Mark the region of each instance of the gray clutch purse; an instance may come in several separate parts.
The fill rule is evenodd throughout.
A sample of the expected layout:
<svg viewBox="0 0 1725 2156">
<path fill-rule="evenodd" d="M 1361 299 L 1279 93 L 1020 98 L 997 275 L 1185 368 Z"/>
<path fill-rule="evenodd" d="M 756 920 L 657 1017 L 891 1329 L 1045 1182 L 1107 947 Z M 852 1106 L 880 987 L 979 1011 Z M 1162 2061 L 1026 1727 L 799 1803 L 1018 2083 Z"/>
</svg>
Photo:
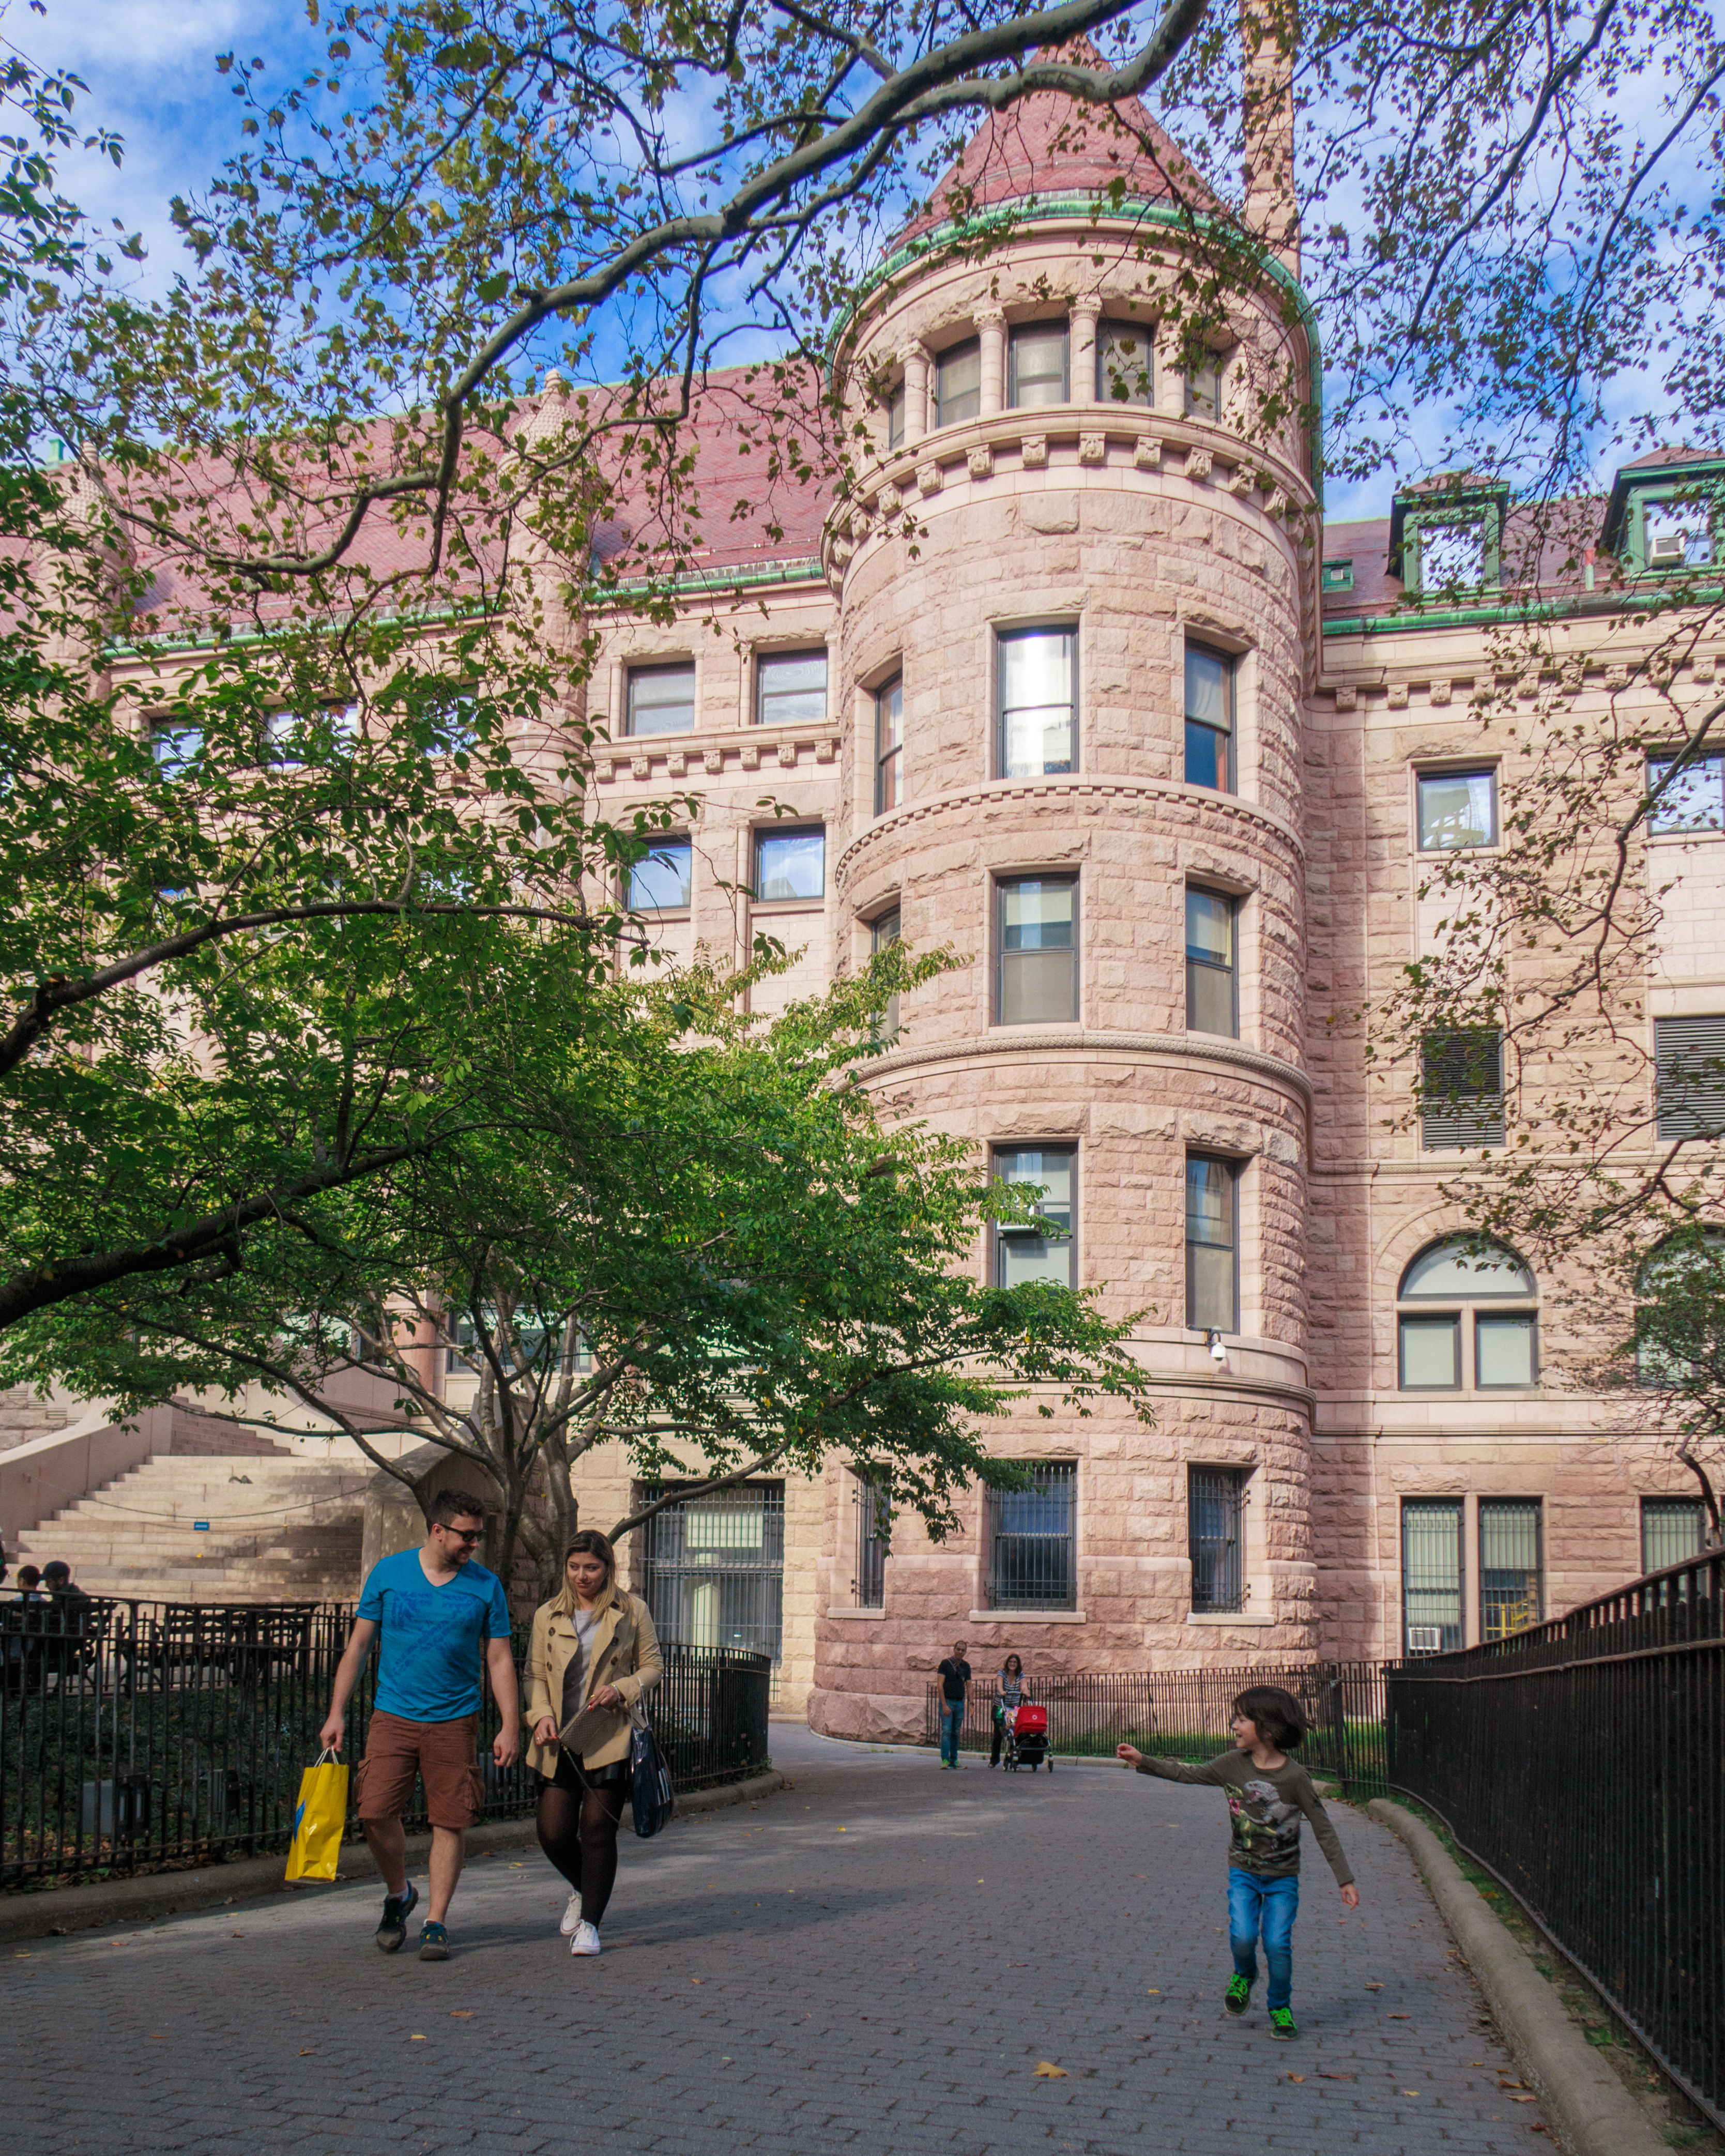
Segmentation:
<svg viewBox="0 0 1725 2156">
<path fill-rule="evenodd" d="M 558 1742 L 578 1763 L 588 1752 L 617 1734 L 629 1719 L 626 1711 L 586 1705 L 574 1715 L 558 1730 Z"/>
</svg>

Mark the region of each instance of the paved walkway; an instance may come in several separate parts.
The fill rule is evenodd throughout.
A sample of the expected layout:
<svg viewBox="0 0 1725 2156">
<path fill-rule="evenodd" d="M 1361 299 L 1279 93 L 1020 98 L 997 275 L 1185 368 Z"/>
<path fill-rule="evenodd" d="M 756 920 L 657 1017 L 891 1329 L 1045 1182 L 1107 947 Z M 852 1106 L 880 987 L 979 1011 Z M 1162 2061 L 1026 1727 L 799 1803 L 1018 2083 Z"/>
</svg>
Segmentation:
<svg viewBox="0 0 1725 2156">
<path fill-rule="evenodd" d="M 443 1966 L 378 1956 L 370 1943 L 378 1898 L 371 1889 L 331 1889 L 301 1902 L 169 1921 L 149 1930 L 44 1942 L 7 1959 L 5 2142 L 31 2156 L 187 2151 L 201 2156 L 421 2156 L 421 2152 L 566 2152 L 585 2145 L 685 2156 L 1092 2152 L 1490 2156 L 1553 2146 L 1497 2083 L 1515 2076 L 1402 1846 L 1375 1824 L 1343 1809 L 1337 1825 L 1360 1877 L 1364 1906 L 1348 1917 L 1314 1849 L 1296 1946 L 1296 2046 L 1272 2044 L 1260 2001 L 1239 2022 L 1223 2015 L 1225 1827 L 1220 1798 L 1094 1766 L 1009 1778 L 969 1762 L 957 1780 L 926 1755 L 862 1753 L 787 1730 L 774 1754 L 797 1786 L 762 1802 L 680 1824 L 652 1845 L 626 1842 L 602 1960 L 572 1961 L 555 1932 L 564 1896 L 537 1855 L 476 1861 L 454 1905 L 456 1956 Z"/>
</svg>

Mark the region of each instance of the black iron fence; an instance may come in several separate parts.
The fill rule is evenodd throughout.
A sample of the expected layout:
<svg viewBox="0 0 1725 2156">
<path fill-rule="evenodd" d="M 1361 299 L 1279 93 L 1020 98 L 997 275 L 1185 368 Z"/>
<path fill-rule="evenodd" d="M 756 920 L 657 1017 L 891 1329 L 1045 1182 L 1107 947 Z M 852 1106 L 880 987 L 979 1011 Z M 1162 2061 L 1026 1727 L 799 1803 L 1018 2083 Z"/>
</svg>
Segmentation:
<svg viewBox="0 0 1725 2156">
<path fill-rule="evenodd" d="M 1349 1797 L 1383 1794 L 1385 1785 L 1384 1668 L 1376 1663 L 1358 1662 L 1153 1673 L 1029 1676 L 1030 1697 L 1048 1709 L 1051 1751 L 1070 1756 L 1110 1756 L 1122 1741 L 1158 1756 L 1199 1760 L 1226 1748 L 1233 1743 L 1230 1727 L 1234 1697 L 1253 1685 L 1279 1685 L 1300 1700 L 1311 1727 L 1299 1755 L 1313 1771 L 1335 1778 Z M 985 1752 L 991 1748 L 997 1686 L 992 1677 L 970 1686 L 961 1735 L 961 1748 Z M 927 1688 L 924 1743 L 937 1743 L 942 1701 L 937 1682 Z"/>
<path fill-rule="evenodd" d="M 0 1600 L 0 1887 L 287 1849 L 301 1769 L 311 1761 L 353 1612 L 342 1605 L 184 1606 L 100 1600 Z M 665 1677 L 648 1703 L 677 1789 L 686 1791 L 742 1779 L 767 1765 L 771 1664 L 766 1656 L 674 1645 L 665 1646 Z M 533 1804 L 532 1781 L 523 1763 L 500 1770 L 490 1756 L 499 1716 L 488 1696 L 481 1711 L 480 1753 L 490 1820 L 525 1815 Z M 348 1711 L 347 1759 L 360 1757 L 373 1704 L 375 1656 Z M 517 1661 L 525 1657 L 525 1630 L 516 1640 Z"/>
<path fill-rule="evenodd" d="M 1404 1664 L 1389 1673 L 1389 1783 L 1441 1817 L 1462 1849 L 1497 1877 L 1714 2123 L 1725 2127 L 1725 1557 L 1715 1553 L 1661 1571 L 1558 1619 L 1499 1642 Z"/>
</svg>

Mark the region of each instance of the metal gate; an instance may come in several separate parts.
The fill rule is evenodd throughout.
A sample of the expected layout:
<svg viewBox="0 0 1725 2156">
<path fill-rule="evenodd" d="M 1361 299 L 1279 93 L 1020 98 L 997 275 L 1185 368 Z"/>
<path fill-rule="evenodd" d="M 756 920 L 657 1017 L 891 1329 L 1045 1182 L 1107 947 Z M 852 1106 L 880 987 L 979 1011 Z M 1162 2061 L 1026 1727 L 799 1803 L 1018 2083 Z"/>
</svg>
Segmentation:
<svg viewBox="0 0 1725 2156">
<path fill-rule="evenodd" d="M 784 1485 L 773 1481 L 713 1491 L 671 1504 L 641 1527 L 641 1589 L 662 1638 L 691 1646 L 744 1650 L 768 1656 L 776 1677 L 782 1655 L 784 1535 Z M 678 1485 L 649 1484 L 640 1489 L 639 1502 L 647 1505 L 676 1490 Z"/>
</svg>

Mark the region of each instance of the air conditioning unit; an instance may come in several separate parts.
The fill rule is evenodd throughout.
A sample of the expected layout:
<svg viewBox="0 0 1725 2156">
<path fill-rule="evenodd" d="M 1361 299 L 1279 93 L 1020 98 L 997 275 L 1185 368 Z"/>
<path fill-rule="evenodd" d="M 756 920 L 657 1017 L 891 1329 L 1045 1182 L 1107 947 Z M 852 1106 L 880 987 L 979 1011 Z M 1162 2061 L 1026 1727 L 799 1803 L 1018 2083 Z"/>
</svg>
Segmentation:
<svg viewBox="0 0 1725 2156">
<path fill-rule="evenodd" d="M 1661 566 L 1681 563 L 1685 557 L 1686 539 L 1681 532 L 1657 534 L 1652 540 L 1650 557 L 1653 565 Z"/>
<path fill-rule="evenodd" d="M 1435 1653 L 1442 1650 L 1442 1629 L 1437 1626 L 1409 1626 L 1408 1632 L 1408 1650 L 1409 1654 Z"/>
</svg>

